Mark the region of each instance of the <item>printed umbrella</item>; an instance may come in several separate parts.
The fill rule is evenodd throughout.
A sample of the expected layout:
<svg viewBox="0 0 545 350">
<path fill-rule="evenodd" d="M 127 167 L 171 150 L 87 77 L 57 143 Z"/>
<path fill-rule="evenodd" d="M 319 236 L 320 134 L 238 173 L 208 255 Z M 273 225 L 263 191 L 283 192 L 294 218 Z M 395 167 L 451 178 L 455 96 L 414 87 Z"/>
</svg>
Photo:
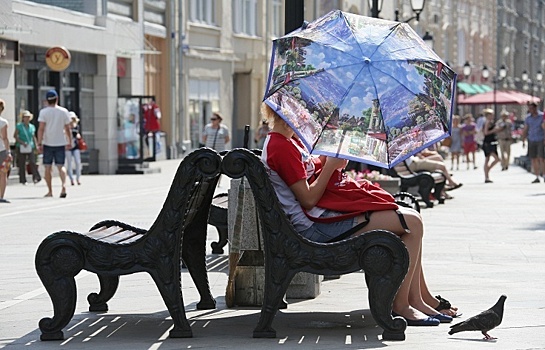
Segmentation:
<svg viewBox="0 0 545 350">
<path fill-rule="evenodd" d="M 456 74 L 437 56 L 408 24 L 356 15 L 336 10 L 285 36 L 273 41 L 273 49 L 268 81 L 264 101 L 290 125 L 313 154 L 333 156 L 384 167 L 392 167 L 399 162 L 448 136 L 450 132 Z"/>
</svg>

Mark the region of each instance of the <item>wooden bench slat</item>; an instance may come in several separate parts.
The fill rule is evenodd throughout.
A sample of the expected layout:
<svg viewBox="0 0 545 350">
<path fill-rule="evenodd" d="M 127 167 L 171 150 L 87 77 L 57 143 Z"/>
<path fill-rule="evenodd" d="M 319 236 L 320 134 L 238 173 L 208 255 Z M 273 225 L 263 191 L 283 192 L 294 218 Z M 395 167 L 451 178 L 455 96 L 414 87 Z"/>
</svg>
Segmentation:
<svg viewBox="0 0 545 350">
<path fill-rule="evenodd" d="M 101 241 L 109 243 L 118 243 L 122 241 L 130 238 L 137 234 L 136 232 L 128 230 L 124 230 L 108 236 L 101 239 L 99 240 Z"/>
<path fill-rule="evenodd" d="M 132 243 L 136 241 L 137 241 L 145 235 L 142 234 L 135 234 L 135 235 L 126 239 L 124 239 L 116 243 L 123 244 L 127 244 Z"/>
<path fill-rule="evenodd" d="M 122 227 L 116 226 L 111 226 L 109 227 L 102 227 L 94 230 L 87 233 L 85 234 L 88 236 L 95 239 L 100 240 L 111 235 L 115 234 L 124 230 Z"/>
</svg>

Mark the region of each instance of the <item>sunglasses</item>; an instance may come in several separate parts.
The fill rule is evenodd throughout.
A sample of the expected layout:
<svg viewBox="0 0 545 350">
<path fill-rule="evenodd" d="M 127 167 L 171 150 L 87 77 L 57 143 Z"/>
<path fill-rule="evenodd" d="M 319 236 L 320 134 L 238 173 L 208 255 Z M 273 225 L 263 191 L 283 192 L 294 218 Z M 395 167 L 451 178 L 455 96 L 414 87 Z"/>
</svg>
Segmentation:
<svg viewBox="0 0 545 350">
<path fill-rule="evenodd" d="M 210 120 L 214 121 L 219 119 L 217 118 L 211 118 Z"/>
</svg>

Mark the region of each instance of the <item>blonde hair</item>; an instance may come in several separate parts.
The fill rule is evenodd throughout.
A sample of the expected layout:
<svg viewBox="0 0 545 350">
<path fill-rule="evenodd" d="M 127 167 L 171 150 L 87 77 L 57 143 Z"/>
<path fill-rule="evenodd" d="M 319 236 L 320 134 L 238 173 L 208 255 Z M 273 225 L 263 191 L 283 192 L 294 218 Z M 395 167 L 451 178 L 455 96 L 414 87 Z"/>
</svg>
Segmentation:
<svg viewBox="0 0 545 350">
<path fill-rule="evenodd" d="M 271 107 L 264 102 L 262 102 L 261 109 L 261 116 L 263 120 L 267 121 L 267 122 L 271 128 L 274 127 L 275 120 L 278 118 L 281 119 L 274 111 Z"/>
</svg>

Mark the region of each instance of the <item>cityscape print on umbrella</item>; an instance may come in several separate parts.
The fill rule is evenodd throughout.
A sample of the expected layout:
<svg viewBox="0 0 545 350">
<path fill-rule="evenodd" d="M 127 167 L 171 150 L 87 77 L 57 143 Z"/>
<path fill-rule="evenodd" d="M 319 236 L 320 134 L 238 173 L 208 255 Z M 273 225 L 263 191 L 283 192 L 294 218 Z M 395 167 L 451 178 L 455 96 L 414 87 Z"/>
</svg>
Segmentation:
<svg viewBox="0 0 545 350">
<path fill-rule="evenodd" d="M 265 102 L 280 114 L 294 129 L 302 140 L 313 153 L 340 157 L 384 167 L 391 167 L 411 155 L 449 135 L 452 111 L 453 93 L 456 75 L 422 40 L 408 25 L 399 23 L 334 11 L 303 28 L 274 41 L 271 65 L 265 98 Z"/>
</svg>

